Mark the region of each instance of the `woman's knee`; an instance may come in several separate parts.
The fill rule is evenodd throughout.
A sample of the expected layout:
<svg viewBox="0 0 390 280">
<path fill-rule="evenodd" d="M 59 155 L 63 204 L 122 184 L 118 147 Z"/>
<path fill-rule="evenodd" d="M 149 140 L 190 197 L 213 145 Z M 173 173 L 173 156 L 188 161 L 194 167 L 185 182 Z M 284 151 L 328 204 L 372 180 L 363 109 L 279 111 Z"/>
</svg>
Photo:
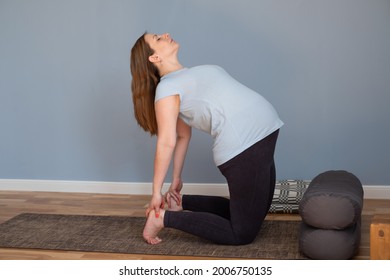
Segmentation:
<svg viewBox="0 0 390 280">
<path fill-rule="evenodd" d="M 235 240 L 236 244 L 234 245 L 246 245 L 251 243 L 254 241 L 258 234 L 260 229 L 260 226 L 251 226 L 249 227 L 243 228 L 240 230 L 235 232 Z"/>
</svg>

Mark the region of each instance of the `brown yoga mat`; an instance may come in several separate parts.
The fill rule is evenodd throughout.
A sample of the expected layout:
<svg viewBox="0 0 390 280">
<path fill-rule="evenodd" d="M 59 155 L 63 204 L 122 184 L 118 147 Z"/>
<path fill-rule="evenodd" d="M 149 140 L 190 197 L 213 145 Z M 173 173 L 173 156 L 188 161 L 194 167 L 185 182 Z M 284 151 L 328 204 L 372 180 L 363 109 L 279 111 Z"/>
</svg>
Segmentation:
<svg viewBox="0 0 390 280">
<path fill-rule="evenodd" d="M 120 253 L 179 256 L 193 256 L 219 258 L 281 259 L 304 259 L 305 257 L 300 254 L 298 244 L 300 221 L 276 221 L 266 220 L 254 242 L 248 245 L 238 246 L 217 245 L 208 241 L 174 229 L 163 229 L 158 236 L 164 241 L 157 245 L 148 245 L 143 241 L 142 232 L 146 219 L 142 217 L 108 216 L 66 215 L 25 213 L 17 216 L 0 225 L 0 248 L 13 248 L 74 251 Z"/>
</svg>

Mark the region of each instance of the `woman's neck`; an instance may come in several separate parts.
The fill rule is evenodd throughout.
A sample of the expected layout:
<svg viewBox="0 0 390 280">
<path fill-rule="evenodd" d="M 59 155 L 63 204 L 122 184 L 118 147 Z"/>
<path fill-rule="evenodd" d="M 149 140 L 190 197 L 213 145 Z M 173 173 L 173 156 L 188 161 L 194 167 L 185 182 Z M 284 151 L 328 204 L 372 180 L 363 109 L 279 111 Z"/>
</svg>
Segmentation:
<svg viewBox="0 0 390 280">
<path fill-rule="evenodd" d="M 177 61 L 173 62 L 165 62 L 160 65 L 160 67 L 158 67 L 159 73 L 161 77 L 168 74 L 172 72 L 174 72 L 183 68 L 183 66 Z"/>
</svg>

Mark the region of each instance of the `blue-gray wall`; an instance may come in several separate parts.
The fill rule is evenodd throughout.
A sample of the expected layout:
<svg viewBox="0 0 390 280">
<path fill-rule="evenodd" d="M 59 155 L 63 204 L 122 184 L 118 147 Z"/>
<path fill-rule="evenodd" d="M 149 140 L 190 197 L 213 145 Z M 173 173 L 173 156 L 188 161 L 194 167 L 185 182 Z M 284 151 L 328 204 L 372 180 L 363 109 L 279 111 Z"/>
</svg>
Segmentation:
<svg viewBox="0 0 390 280">
<path fill-rule="evenodd" d="M 200 64 L 219 64 L 240 81 L 258 91 L 274 104 L 285 124 L 281 131 L 276 154 L 279 179 L 309 179 L 323 171 L 331 169 L 346 169 L 356 174 L 364 184 L 379 185 L 390 185 L 390 109 L 390 0 L 289 0 L 279 1 L 239 0 L 170 0 L 166 1 L 138 0 L 120 1 L 64 0 L 0 0 L 0 179 L 36 179 L 147 182 L 151 182 L 155 140 L 141 130 L 134 121 L 130 92 L 129 51 L 136 39 L 146 30 L 156 33 L 169 32 L 181 44 L 180 59 L 188 67 Z M 195 131 L 183 175 L 185 182 L 204 183 L 219 183 L 225 181 L 212 161 L 211 141 L 207 135 Z"/>
</svg>

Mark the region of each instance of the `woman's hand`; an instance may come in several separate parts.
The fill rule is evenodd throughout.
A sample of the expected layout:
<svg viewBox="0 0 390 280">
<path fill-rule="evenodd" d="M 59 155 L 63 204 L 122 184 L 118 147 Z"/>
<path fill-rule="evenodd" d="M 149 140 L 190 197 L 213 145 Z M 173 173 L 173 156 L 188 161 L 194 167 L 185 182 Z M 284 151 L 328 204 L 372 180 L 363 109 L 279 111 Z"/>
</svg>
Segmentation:
<svg viewBox="0 0 390 280">
<path fill-rule="evenodd" d="M 168 191 L 165 193 L 164 198 L 167 203 L 169 208 L 172 208 L 172 204 L 171 203 L 172 199 L 176 202 L 177 206 L 180 206 L 181 204 L 181 197 L 180 192 L 183 186 L 181 179 L 174 179 L 172 182 L 170 187 Z"/>
<path fill-rule="evenodd" d="M 156 218 L 158 218 L 160 213 L 160 209 L 163 208 L 164 208 L 164 200 L 162 195 L 160 191 L 159 193 L 153 193 L 151 200 L 147 209 L 146 210 L 146 217 L 148 217 L 151 210 L 155 210 L 155 214 Z"/>
</svg>

